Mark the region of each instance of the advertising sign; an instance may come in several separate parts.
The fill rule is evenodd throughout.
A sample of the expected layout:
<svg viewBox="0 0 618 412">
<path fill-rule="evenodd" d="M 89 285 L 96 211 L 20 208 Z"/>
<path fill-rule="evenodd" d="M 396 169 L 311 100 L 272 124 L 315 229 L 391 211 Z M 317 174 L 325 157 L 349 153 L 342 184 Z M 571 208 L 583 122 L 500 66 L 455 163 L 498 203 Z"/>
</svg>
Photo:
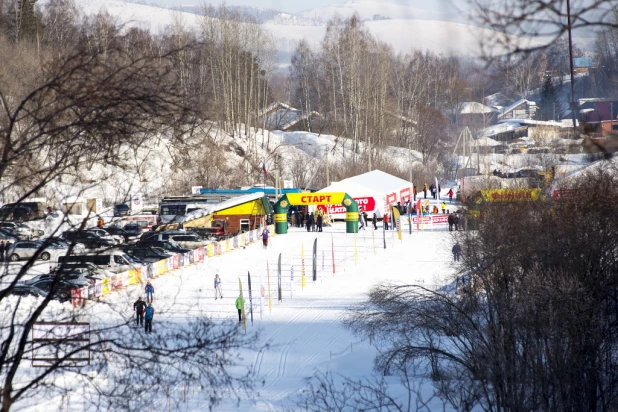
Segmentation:
<svg viewBox="0 0 618 412">
<path fill-rule="evenodd" d="M 142 194 L 140 193 L 135 193 L 132 195 L 131 208 L 132 213 L 134 213 L 143 209 L 143 203 Z"/>
<path fill-rule="evenodd" d="M 367 212 L 373 212 L 376 208 L 376 201 L 374 197 L 357 197 L 353 198 L 357 203 L 360 210 Z M 346 214 L 346 208 L 341 204 L 335 204 L 331 205 L 325 204 L 318 204 L 316 208 L 325 214 Z"/>
</svg>

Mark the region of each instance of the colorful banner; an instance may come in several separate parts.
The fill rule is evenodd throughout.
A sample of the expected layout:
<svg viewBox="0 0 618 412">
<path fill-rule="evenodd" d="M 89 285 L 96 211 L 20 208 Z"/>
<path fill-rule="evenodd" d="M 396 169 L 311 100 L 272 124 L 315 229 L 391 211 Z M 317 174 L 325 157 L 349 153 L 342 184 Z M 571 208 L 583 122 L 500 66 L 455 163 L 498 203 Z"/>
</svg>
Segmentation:
<svg viewBox="0 0 618 412">
<path fill-rule="evenodd" d="M 108 278 L 103 278 L 101 282 L 101 294 L 104 295 L 109 294 L 107 293 L 111 292 L 111 288 L 110 279 Z"/>
<path fill-rule="evenodd" d="M 398 207 L 392 206 L 392 208 L 394 219 L 394 224 L 396 221 L 397 227 L 397 232 L 398 238 L 401 242 L 402 238 L 402 234 L 401 221 L 400 217 L 401 217 Z"/>
<path fill-rule="evenodd" d="M 140 268 L 138 269 L 132 269 L 128 271 L 128 284 L 130 285 L 138 283 L 141 283 L 141 273 L 142 269 Z"/>
<path fill-rule="evenodd" d="M 173 269 L 178 269 L 180 266 L 180 255 L 177 254 L 177 255 L 172 256 L 171 260 L 172 260 Z"/>
<path fill-rule="evenodd" d="M 438 214 L 434 215 L 427 215 L 420 217 L 416 215 L 412 217 L 412 222 L 417 224 L 421 223 L 426 224 L 439 224 L 448 223 L 448 214 Z"/>
<path fill-rule="evenodd" d="M 392 205 L 390 204 L 396 203 L 397 199 L 397 197 L 396 193 L 392 193 L 387 195 L 386 200 L 387 205 Z"/>
<path fill-rule="evenodd" d="M 213 257 L 215 253 L 214 243 L 213 245 L 213 243 L 206 245 L 206 253 L 207 257 Z"/>
<path fill-rule="evenodd" d="M 481 194 L 485 202 L 500 202 L 538 200 L 542 189 L 538 188 L 536 189 L 505 189 L 485 190 L 481 190 Z"/>
<path fill-rule="evenodd" d="M 411 192 L 409 187 L 400 191 L 400 198 L 401 202 L 406 202 L 410 200 L 410 196 Z"/>
<path fill-rule="evenodd" d="M 324 192 L 319 192 L 315 193 L 287 193 L 286 195 L 288 200 L 291 205 L 309 205 L 332 204 L 340 204 L 343 202 L 345 194 L 344 192 L 332 192 L 328 193 Z"/>
<path fill-rule="evenodd" d="M 303 290 L 306 285 L 305 271 L 304 262 L 304 243 L 301 243 L 301 287 Z"/>
<path fill-rule="evenodd" d="M 367 212 L 371 212 L 375 210 L 376 206 L 376 201 L 374 197 L 356 197 L 352 198 L 357 202 L 359 209 Z M 328 205 L 330 204 L 318 204 L 316 208 L 325 214 L 346 214 L 346 207 L 342 205 L 338 204 Z"/>
</svg>

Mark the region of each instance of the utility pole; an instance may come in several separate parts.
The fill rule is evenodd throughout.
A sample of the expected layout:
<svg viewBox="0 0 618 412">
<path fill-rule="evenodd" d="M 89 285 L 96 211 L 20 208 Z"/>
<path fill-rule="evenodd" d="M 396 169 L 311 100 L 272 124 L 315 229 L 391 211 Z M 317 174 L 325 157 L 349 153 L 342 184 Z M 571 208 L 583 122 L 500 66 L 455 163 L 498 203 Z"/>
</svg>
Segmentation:
<svg viewBox="0 0 618 412">
<path fill-rule="evenodd" d="M 279 155 L 275 154 L 275 181 L 276 179 L 275 186 L 275 196 L 276 202 L 279 198 L 280 180 L 279 164 L 278 159 Z"/>
</svg>

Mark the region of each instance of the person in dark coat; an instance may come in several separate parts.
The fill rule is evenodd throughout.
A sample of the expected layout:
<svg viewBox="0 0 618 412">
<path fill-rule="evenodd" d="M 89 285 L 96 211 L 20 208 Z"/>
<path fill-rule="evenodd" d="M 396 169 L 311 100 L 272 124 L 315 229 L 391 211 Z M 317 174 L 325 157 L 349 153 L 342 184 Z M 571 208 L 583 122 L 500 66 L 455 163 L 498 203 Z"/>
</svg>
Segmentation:
<svg viewBox="0 0 618 412">
<path fill-rule="evenodd" d="M 147 333 L 151 333 L 152 331 L 152 322 L 155 311 L 153 307 L 152 308 L 151 303 L 148 303 L 143 312 L 145 321 L 145 332 Z"/>
<path fill-rule="evenodd" d="M 363 219 L 365 224 L 365 226 L 366 228 L 368 223 L 368 219 L 367 212 L 365 211 L 363 211 L 362 216 Z"/>
<path fill-rule="evenodd" d="M 374 230 L 377 230 L 377 216 L 375 212 L 374 211 L 372 221 L 374 228 Z"/>
<path fill-rule="evenodd" d="M 142 297 L 139 297 L 137 301 L 134 304 L 134 310 L 136 314 L 136 320 L 137 326 L 143 326 L 144 324 L 144 310 L 146 306 L 146 302 L 142 301 Z"/>
<path fill-rule="evenodd" d="M 453 246 L 452 250 L 454 261 L 458 262 L 460 260 L 461 248 L 460 244 L 458 243 L 457 243 Z"/>
<path fill-rule="evenodd" d="M 323 222 L 323 217 L 322 213 L 319 213 L 317 216 L 316 220 L 318 232 L 322 232 Z"/>
<path fill-rule="evenodd" d="M 427 184 L 424 184 L 423 189 L 424 199 L 427 199 L 427 191 L 428 189 Z"/>
<path fill-rule="evenodd" d="M 449 214 L 448 219 L 447 219 L 449 227 L 449 231 L 453 231 L 454 221 L 454 216 L 451 214 Z"/>
<path fill-rule="evenodd" d="M 458 231 L 459 229 L 459 216 L 457 214 L 453 214 L 453 223 L 455 227 L 455 230 Z"/>
<path fill-rule="evenodd" d="M 418 200 L 416 199 L 417 195 L 417 190 L 416 186 L 413 186 L 413 194 L 414 198 L 413 196 L 414 201 Z"/>
</svg>

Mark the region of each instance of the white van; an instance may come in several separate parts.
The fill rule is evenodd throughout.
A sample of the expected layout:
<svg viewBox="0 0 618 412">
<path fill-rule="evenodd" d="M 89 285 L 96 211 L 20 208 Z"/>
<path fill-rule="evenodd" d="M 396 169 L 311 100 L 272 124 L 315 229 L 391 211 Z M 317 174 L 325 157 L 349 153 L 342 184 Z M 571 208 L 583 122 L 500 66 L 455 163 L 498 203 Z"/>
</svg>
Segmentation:
<svg viewBox="0 0 618 412">
<path fill-rule="evenodd" d="M 92 263 L 96 265 L 107 269 L 113 272 L 123 272 L 132 269 L 136 269 L 140 267 L 140 265 L 132 260 L 126 253 L 118 250 L 109 250 L 94 254 L 82 254 L 66 256 L 62 256 L 58 258 L 59 263 L 67 262 L 68 263 Z"/>
</svg>

